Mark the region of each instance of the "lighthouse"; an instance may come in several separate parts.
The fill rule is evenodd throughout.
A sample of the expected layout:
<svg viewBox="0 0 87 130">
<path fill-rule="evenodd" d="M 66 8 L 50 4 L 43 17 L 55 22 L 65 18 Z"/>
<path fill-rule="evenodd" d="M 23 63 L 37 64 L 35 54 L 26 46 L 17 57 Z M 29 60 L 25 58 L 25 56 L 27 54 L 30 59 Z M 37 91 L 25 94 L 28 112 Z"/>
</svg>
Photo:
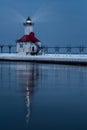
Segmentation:
<svg viewBox="0 0 87 130">
<path fill-rule="evenodd" d="M 23 24 L 24 26 L 24 34 L 21 38 L 17 40 L 17 53 L 29 55 L 37 55 L 41 53 L 41 44 L 40 40 L 35 37 L 35 33 L 33 32 L 33 28 L 34 24 L 31 19 L 32 18 L 28 17 Z"/>
</svg>

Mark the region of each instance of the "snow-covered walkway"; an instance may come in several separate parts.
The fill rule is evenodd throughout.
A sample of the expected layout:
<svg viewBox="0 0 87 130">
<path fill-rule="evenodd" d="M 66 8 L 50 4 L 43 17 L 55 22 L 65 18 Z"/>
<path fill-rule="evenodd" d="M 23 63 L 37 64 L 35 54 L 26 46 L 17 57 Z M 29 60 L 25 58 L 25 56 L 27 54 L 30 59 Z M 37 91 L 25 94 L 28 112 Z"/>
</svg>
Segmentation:
<svg viewBox="0 0 87 130">
<path fill-rule="evenodd" d="M 43 55 L 45 54 L 41 55 L 33 55 L 35 56 L 20 54 L 16 54 L 10 53 L 12 54 L 5 53 L 1 53 L 0 56 L 0 60 L 16 61 L 26 61 L 37 62 L 50 63 L 54 63 L 69 64 L 83 64 L 83 65 L 87 64 L 87 55 L 85 54 L 47 54 Z"/>
</svg>

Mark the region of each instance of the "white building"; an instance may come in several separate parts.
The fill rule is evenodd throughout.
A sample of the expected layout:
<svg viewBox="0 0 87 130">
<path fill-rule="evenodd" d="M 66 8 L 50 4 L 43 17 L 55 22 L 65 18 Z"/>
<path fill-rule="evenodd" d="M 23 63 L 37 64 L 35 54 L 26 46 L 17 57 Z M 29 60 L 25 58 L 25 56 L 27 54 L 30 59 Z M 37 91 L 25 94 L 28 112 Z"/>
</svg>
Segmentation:
<svg viewBox="0 0 87 130">
<path fill-rule="evenodd" d="M 40 52 L 41 48 L 41 44 L 40 41 L 36 38 L 34 33 L 33 30 L 33 25 L 34 25 L 31 19 L 28 17 L 24 23 L 25 29 L 25 35 L 19 39 L 17 41 L 17 53 L 22 53 L 26 54 L 35 55 L 39 54 L 41 51 Z"/>
</svg>

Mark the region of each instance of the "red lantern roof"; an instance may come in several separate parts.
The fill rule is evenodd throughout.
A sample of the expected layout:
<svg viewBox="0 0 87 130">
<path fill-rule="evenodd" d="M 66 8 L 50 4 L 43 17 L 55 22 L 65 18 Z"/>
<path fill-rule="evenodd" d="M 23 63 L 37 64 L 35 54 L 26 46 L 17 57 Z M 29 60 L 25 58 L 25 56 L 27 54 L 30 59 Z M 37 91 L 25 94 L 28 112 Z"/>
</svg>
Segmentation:
<svg viewBox="0 0 87 130">
<path fill-rule="evenodd" d="M 18 42 L 34 42 L 32 43 L 40 42 L 35 36 L 34 32 L 32 32 L 28 35 L 25 35 L 21 38 L 16 41 Z"/>
</svg>

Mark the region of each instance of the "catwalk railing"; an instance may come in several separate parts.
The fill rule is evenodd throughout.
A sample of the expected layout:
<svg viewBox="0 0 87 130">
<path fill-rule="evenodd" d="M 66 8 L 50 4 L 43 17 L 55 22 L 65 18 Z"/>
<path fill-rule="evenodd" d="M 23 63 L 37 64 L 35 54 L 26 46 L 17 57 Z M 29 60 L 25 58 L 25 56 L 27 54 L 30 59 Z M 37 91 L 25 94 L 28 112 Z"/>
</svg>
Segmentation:
<svg viewBox="0 0 87 130">
<path fill-rule="evenodd" d="M 46 47 L 41 47 L 41 50 L 42 54 L 50 54 L 48 53 L 55 54 L 87 54 L 87 46 L 64 46 L 50 47 L 44 46 Z M 0 45 L 0 53 L 6 53 L 4 52 L 11 53 L 16 53 L 16 45 Z"/>
<path fill-rule="evenodd" d="M 0 45 L 0 53 L 6 53 L 4 52 L 11 53 L 15 53 L 16 51 L 16 45 Z"/>
<path fill-rule="evenodd" d="M 87 47 L 85 46 L 64 46 L 66 47 L 63 46 L 59 47 L 61 46 L 57 47 L 42 47 L 42 53 L 44 54 L 48 54 L 50 53 L 54 54 L 52 53 L 57 54 L 87 54 Z"/>
</svg>

